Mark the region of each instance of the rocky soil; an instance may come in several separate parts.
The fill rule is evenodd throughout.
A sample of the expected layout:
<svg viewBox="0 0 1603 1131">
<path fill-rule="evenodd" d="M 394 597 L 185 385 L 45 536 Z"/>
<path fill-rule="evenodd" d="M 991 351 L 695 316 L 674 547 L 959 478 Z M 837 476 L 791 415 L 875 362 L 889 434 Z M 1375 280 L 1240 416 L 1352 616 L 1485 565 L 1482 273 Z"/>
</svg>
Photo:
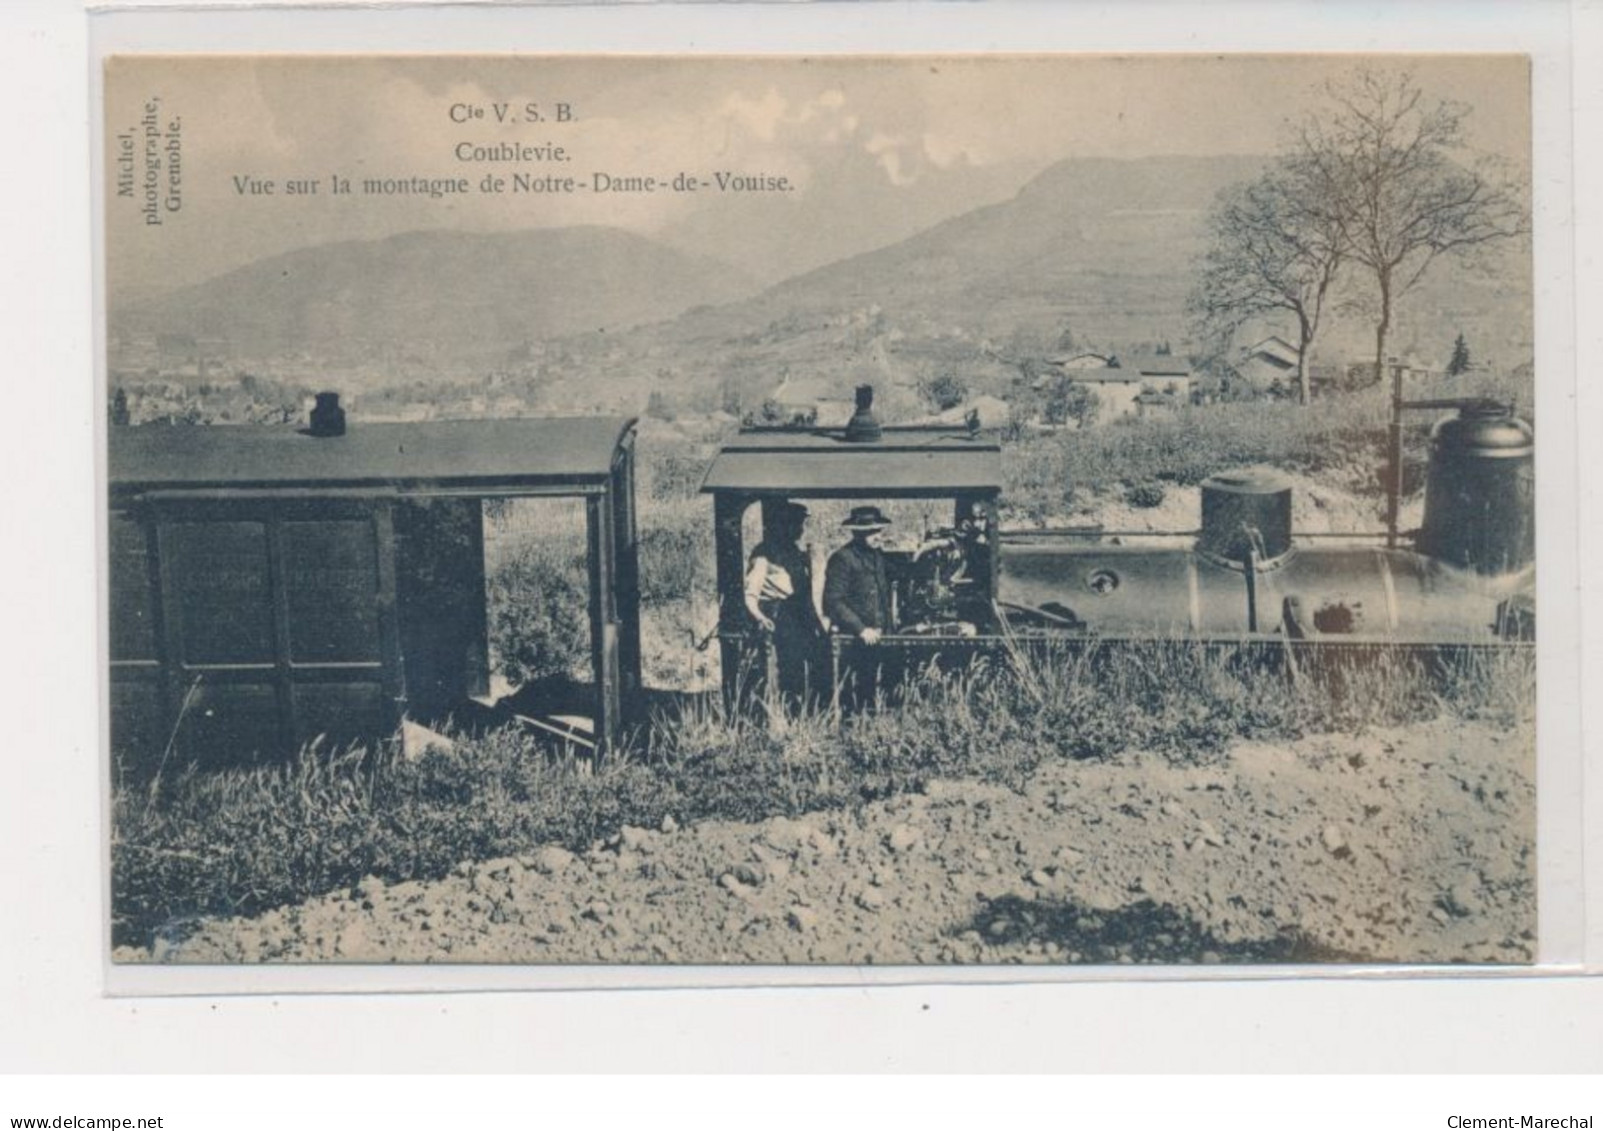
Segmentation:
<svg viewBox="0 0 1603 1131">
<path fill-rule="evenodd" d="M 388 885 L 376 880 L 252 920 L 211 921 L 182 943 L 116 954 L 120 961 L 238 962 L 1015 963 L 1525 963 L 1535 958 L 1533 736 L 1465 721 L 1354 736 L 1320 736 L 1280 745 L 1241 743 L 1210 765 L 1181 767 L 1153 754 L 1043 768 L 1021 792 L 972 782 L 933 782 L 924 792 L 856 808 L 746 824 L 708 821 L 685 827 L 633 828 L 579 856 L 552 845 L 524 858 L 466 862 L 441 882 Z"/>
</svg>

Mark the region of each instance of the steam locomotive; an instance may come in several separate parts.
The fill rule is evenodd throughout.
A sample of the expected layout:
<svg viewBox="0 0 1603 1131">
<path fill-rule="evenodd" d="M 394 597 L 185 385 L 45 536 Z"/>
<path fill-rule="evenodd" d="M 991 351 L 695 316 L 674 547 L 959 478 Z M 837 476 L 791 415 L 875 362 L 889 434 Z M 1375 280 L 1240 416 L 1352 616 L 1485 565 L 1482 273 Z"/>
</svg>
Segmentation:
<svg viewBox="0 0 1603 1131">
<path fill-rule="evenodd" d="M 1199 527 L 1169 534 L 1176 545 L 1121 544 L 1118 538 L 1075 531 L 1007 532 L 998 524 L 999 446 L 975 432 L 866 426 L 858 419 L 871 410 L 871 394 L 845 431 L 748 428 L 722 448 L 703 487 L 715 500 L 725 690 L 734 696 L 767 647 L 744 614 L 740 587 L 743 517 L 750 505 L 794 498 L 954 499 L 953 520 L 911 549 L 887 553 L 896 627 L 877 644 L 883 655 L 970 652 L 1030 640 L 1108 644 L 1174 639 L 1257 647 L 1464 649 L 1515 646 L 1534 640 L 1533 432 L 1507 405 L 1483 399 L 1402 403 L 1398 407 L 1451 410 L 1432 432 L 1423 523 L 1405 548 L 1401 534 L 1313 539 L 1292 529 L 1292 485 L 1274 469 L 1255 467 L 1218 473 L 1202 483 Z M 832 634 L 832 677 L 856 641 Z"/>
</svg>

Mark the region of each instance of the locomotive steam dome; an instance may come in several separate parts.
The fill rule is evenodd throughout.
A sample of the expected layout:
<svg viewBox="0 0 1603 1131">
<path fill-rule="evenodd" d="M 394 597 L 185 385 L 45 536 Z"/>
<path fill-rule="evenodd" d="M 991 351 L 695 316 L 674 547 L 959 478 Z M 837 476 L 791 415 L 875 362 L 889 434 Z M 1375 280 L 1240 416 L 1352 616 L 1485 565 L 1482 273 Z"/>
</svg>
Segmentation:
<svg viewBox="0 0 1603 1131">
<path fill-rule="evenodd" d="M 1279 559 L 1291 550 L 1292 517 L 1291 484 L 1284 475 L 1268 467 L 1253 467 L 1216 474 L 1203 482 L 1201 489 L 1201 527 L 1196 550 L 1217 560 L 1245 565 L 1251 557 L 1258 566 Z"/>
<path fill-rule="evenodd" d="M 1459 415 L 1442 420 L 1433 431 L 1426 489 L 1425 515 L 1418 539 L 1419 551 L 1448 564 L 1488 576 L 1516 573 L 1530 564 L 1534 558 L 1533 483 L 1534 437 L 1529 425 L 1513 415 L 1510 407 L 1485 400 L 1459 406 Z"/>
</svg>

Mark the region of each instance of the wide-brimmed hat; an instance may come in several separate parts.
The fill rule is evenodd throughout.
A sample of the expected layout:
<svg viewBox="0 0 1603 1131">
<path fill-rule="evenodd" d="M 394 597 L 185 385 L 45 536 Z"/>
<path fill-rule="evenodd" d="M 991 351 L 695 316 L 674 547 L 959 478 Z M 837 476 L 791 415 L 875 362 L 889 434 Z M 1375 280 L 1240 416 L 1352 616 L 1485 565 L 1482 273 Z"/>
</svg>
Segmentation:
<svg viewBox="0 0 1603 1131">
<path fill-rule="evenodd" d="M 892 524 L 891 519 L 886 516 L 874 505 L 854 507 L 842 525 L 844 529 L 856 531 L 860 530 L 865 531 L 885 528 Z"/>
</svg>

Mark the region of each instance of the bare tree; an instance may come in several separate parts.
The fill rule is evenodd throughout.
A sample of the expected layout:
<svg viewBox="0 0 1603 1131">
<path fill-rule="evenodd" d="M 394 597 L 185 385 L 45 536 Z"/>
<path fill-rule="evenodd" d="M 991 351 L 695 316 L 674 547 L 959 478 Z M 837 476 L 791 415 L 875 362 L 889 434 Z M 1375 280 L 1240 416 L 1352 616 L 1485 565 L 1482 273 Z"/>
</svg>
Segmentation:
<svg viewBox="0 0 1603 1131">
<path fill-rule="evenodd" d="M 1521 195 L 1504 169 L 1488 158 L 1473 159 L 1468 151 L 1465 127 L 1470 110 L 1464 104 L 1428 99 L 1409 74 L 1390 75 L 1360 67 L 1348 78 L 1327 88 L 1329 106 L 1301 122 L 1291 156 L 1311 190 L 1306 204 L 1338 233 L 1344 255 L 1373 282 L 1376 305 L 1375 368 L 1377 382 L 1384 377 L 1394 305 L 1442 258 L 1460 256 L 1527 231 L 1527 212 Z M 1401 469 L 1400 409 L 1402 398 L 1400 371 L 1394 371 L 1391 458 L 1392 485 L 1387 521 L 1390 542 L 1395 545 Z"/>
<path fill-rule="evenodd" d="M 1297 322 L 1298 387 L 1301 403 L 1310 401 L 1309 358 L 1327 300 L 1344 258 L 1343 230 L 1332 219 L 1330 210 L 1319 206 L 1311 197 L 1318 190 L 1317 171 L 1295 154 L 1281 158 L 1255 181 L 1222 191 L 1209 218 L 1211 239 L 1189 307 L 1203 339 L 1228 342 L 1245 323 L 1262 316 L 1290 314 Z"/>
</svg>

